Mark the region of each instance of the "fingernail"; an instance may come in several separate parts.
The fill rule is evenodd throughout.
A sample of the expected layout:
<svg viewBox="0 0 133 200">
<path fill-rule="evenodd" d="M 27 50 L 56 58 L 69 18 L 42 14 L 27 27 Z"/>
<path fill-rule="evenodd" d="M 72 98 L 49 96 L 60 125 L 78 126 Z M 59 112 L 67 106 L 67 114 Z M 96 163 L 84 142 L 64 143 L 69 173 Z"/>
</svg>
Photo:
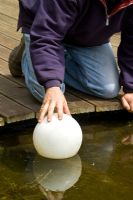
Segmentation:
<svg viewBox="0 0 133 200">
<path fill-rule="evenodd" d="M 47 121 L 50 122 L 52 120 L 48 118 Z"/>
</svg>

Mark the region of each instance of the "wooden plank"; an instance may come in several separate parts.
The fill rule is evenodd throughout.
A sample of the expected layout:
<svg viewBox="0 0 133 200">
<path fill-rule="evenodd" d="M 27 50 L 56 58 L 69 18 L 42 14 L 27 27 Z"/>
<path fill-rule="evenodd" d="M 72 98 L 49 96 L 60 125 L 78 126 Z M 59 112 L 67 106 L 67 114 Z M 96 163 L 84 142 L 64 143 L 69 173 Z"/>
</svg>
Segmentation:
<svg viewBox="0 0 133 200">
<path fill-rule="evenodd" d="M 11 52 L 11 50 L 1 45 L 0 46 L 0 58 L 6 61 L 8 61 L 10 52 Z"/>
<path fill-rule="evenodd" d="M 67 101 L 71 114 L 87 113 L 94 112 L 95 112 L 95 106 L 94 106 L 91 104 L 87 102 L 72 94 L 68 92 L 66 92 L 65 95 Z"/>
<path fill-rule="evenodd" d="M 110 41 L 112 45 L 113 46 L 114 46 L 118 47 L 120 42 L 120 38 L 115 36 L 116 35 L 112 36 Z"/>
<path fill-rule="evenodd" d="M 32 98 L 30 94 L 25 87 L 21 87 L 17 84 L 9 80 L 2 76 L 0 76 L 0 89 L 1 93 L 5 95 L 9 98 L 10 98 L 14 101 L 26 107 L 27 108 L 29 108 L 38 113 L 38 112 L 40 108 L 40 103 L 39 103 L 33 98 Z M 95 107 L 92 105 L 71 94 L 67 93 L 65 95 L 67 99 L 68 103 L 68 105 L 72 114 L 82 113 L 93 112 L 95 111 Z"/>
<path fill-rule="evenodd" d="M 94 106 L 68 93 L 65 94 L 68 101 L 69 106 L 72 114 L 80 112 L 82 113 L 85 112 L 94 112 L 95 110 Z M 3 90 L 1 91 L 5 90 L 5 86 L 6 88 L 7 93 L 8 91 L 8 96 L 9 96 L 13 95 L 14 91 L 14 87 L 18 86 L 18 85 L 8 82 L 8 83 L 7 85 L 7 81 L 3 76 L 2 79 L 0 82 L 1 83 L 0 90 L 2 86 Z M 9 70 L 7 70 L 5 61 L 1 62 L 0 63 L 0 70 L 1 68 L 2 73 L 2 74 L 6 75 L 6 78 L 8 78 L 13 81 L 16 81 L 16 78 L 14 78 L 9 74 Z M 20 82 L 18 77 L 18 83 L 25 87 L 24 85 L 24 81 L 23 83 L 21 78 Z M 11 92 L 11 90 L 10 86 L 13 86 L 13 93 L 9 94 L 9 87 Z M 30 108 L 32 109 L 31 105 L 34 103 L 32 101 L 32 104 L 30 100 Z M 16 92 L 19 93 L 18 88 L 15 93 L 16 96 Z M 2 69 L 1 65 L 3 66 L 4 63 L 4 69 Z M 39 110 L 39 107 L 36 108 Z M 27 102 L 27 97 L 26 100 Z M 24 104 L 26 105 L 25 102 Z M 29 108 L 29 103 L 28 106 Z M 37 111 L 36 109 L 35 111 Z M 16 97 L 15 98 L 16 100 Z"/>
<path fill-rule="evenodd" d="M 5 123 L 4 118 L 0 117 L 0 127 L 5 125 Z"/>
<path fill-rule="evenodd" d="M 112 48 L 115 58 L 117 58 L 117 47 L 113 46 L 112 47 Z"/>
<path fill-rule="evenodd" d="M 6 78 L 0 75 L 0 92 L 4 95 L 16 102 L 20 104 L 29 109 L 30 109 L 35 112 L 39 112 L 38 111 L 40 108 L 40 103 L 34 98 L 32 96 L 28 90 L 25 86 L 18 85 L 17 83 L 13 82 Z"/>
<path fill-rule="evenodd" d="M 22 35 L 20 32 L 16 32 L 16 28 L 13 28 L 6 25 L 0 20 L 0 33 L 1 33 L 5 35 L 14 39 L 19 40 L 21 39 Z"/>
<path fill-rule="evenodd" d="M 117 33 L 115 33 L 114 36 L 120 38 L 121 37 L 121 33 L 119 32 Z"/>
<path fill-rule="evenodd" d="M 6 15 L 6 13 L 4 14 L 0 13 L 0 22 L 1 22 L 7 26 L 9 27 L 13 27 L 15 30 L 17 26 L 17 20 Z"/>
<path fill-rule="evenodd" d="M 84 102 L 86 101 L 83 101 L 80 99 L 70 94 L 66 94 L 68 93 L 65 94 L 68 101 L 68 104 L 70 108 L 72 114 L 80 112 L 82 113 L 83 112 L 94 112 L 95 110 L 94 106 L 90 105 L 91 104 Z M 6 68 L 7 64 L 5 61 L 2 61 L 2 63 L 0 59 L 0 71 L 1 71 L 3 75 L 6 75 L 6 79 L 7 78 L 11 80 L 16 82 L 17 80 L 19 84 L 25 87 L 24 85 L 24 81 L 23 83 L 22 79 L 17 78 L 13 78 L 10 74 L 9 70 Z M 7 86 L 6 84 L 7 90 L 10 88 L 10 82 Z M 5 86 L 4 82 L 2 81 L 3 84 L 2 85 L 4 84 L 4 88 Z M 30 107 L 33 103 L 31 105 L 31 101 L 30 103 Z M 1 66 L 4 66 L 3 69 Z M 18 89 L 17 92 L 19 93 Z M 38 109 L 39 111 L 39 106 Z"/>
<path fill-rule="evenodd" d="M 2 2 L 6 5 L 10 6 L 14 8 L 17 8 L 18 6 L 18 0 L 1 0 L 1 2 Z"/>
<path fill-rule="evenodd" d="M 1 94 L 0 95 L 0 115 L 5 118 L 6 123 L 11 123 L 24 120 L 29 119 L 33 119 L 35 117 L 35 113 L 29 109 L 28 109 L 21 105 L 15 102 Z"/>
<path fill-rule="evenodd" d="M 120 34 L 118 33 L 119 34 L 114 34 L 111 38 L 110 42 L 111 42 L 112 47 L 115 58 L 117 58 L 117 50 L 120 43 Z"/>
<path fill-rule="evenodd" d="M 94 97 L 80 92 L 71 88 L 67 89 L 67 92 L 68 90 L 71 94 L 75 94 L 74 95 L 79 97 L 84 100 L 95 106 L 96 112 L 110 111 L 119 110 L 123 109 L 123 108 L 120 101 L 116 98 L 107 100 L 100 98 Z"/>
<path fill-rule="evenodd" d="M 18 1 L 14 0 L 14 4 L 12 0 L 9 1 L 1 1 L 0 4 L 0 13 L 8 15 L 10 17 L 17 19 L 18 13 Z"/>
<path fill-rule="evenodd" d="M 5 35 L 1 33 L 0 34 L 0 45 L 1 45 L 9 49 L 14 49 L 18 44 L 19 46 L 19 41 L 10 37 Z"/>
<path fill-rule="evenodd" d="M 5 61 L 0 58 L 0 74 L 6 76 L 6 78 L 7 78 L 12 81 L 17 83 L 23 86 L 25 86 L 24 79 L 24 77 L 20 77 L 18 78 L 12 77 L 12 75 L 10 73 L 8 65 L 8 62 Z"/>
<path fill-rule="evenodd" d="M 107 100 L 101 99 L 94 97 L 90 97 L 92 98 L 86 99 L 89 103 L 91 103 L 96 106 L 96 112 L 111 111 L 122 110 L 123 108 L 120 102 L 117 98 Z"/>
<path fill-rule="evenodd" d="M 9 63 L 5 61 L 0 58 L 0 74 L 7 75 L 5 74 L 9 74 L 8 64 Z"/>
</svg>

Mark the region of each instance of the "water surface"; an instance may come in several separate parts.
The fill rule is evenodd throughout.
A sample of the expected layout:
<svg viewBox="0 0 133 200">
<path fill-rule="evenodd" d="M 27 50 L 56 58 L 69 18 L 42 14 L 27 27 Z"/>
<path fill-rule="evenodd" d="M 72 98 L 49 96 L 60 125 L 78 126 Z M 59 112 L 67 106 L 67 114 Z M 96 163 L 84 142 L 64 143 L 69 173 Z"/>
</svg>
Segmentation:
<svg viewBox="0 0 133 200">
<path fill-rule="evenodd" d="M 37 155 L 37 154 L 32 143 L 32 133 L 35 123 L 30 126 L 10 126 L 5 129 L 0 129 L 1 133 L 0 138 L 0 200 L 62 200 L 109 200 L 129 200 L 133 199 L 133 120 L 119 120 L 119 116 L 118 118 L 105 120 L 105 119 L 90 120 L 86 118 L 82 118 L 79 122 L 82 128 L 84 135 L 83 143 L 78 155 L 72 158 L 64 160 L 52 160 L 43 158 Z"/>
</svg>

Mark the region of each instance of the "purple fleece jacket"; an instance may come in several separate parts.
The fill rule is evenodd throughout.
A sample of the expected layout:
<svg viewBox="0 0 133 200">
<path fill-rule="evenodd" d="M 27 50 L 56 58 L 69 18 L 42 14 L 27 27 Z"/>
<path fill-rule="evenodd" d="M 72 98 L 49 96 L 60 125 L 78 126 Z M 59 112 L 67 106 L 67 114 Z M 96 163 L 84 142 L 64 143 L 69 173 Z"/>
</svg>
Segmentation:
<svg viewBox="0 0 133 200">
<path fill-rule="evenodd" d="M 20 0 L 20 12 L 18 24 L 18 28 L 22 27 L 22 33 L 29 33 L 31 37 L 31 44 L 30 49 L 33 66 L 39 82 L 46 88 L 54 86 L 60 86 L 64 79 L 65 64 L 64 59 L 64 49 L 62 44 L 65 43 L 77 46 L 81 46 L 83 47 L 100 45 L 108 42 L 111 36 L 115 33 L 121 31 L 122 36 L 120 45 L 118 51 L 118 63 L 121 70 L 120 78 L 120 82 L 123 87 L 125 92 L 133 92 L 133 1 L 128 1 L 131 5 L 119 10 L 119 11 L 114 14 L 110 16 L 101 0 L 27 0 Z"/>
</svg>

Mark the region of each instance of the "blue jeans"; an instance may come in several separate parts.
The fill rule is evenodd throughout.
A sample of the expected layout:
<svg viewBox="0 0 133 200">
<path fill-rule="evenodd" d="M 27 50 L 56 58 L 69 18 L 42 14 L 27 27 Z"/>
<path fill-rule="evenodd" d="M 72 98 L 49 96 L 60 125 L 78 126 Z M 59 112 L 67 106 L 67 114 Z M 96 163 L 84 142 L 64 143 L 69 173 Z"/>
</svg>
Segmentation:
<svg viewBox="0 0 133 200">
<path fill-rule="evenodd" d="M 119 83 L 119 74 L 114 56 L 112 50 L 111 45 L 109 43 L 98 46 L 92 47 L 78 47 L 64 44 L 65 54 L 65 68 L 66 66 L 65 74 L 65 78 L 64 82 L 68 85 L 78 90 L 88 94 L 107 99 L 115 97 L 119 92 L 120 88 Z M 29 50 L 30 42 L 30 37 L 28 34 L 24 34 L 25 48 L 22 59 L 22 70 L 25 77 L 25 81 L 28 88 L 34 97 L 40 101 L 42 101 L 45 94 L 44 87 L 39 84 L 35 75 L 32 64 Z M 63 93 L 65 90 L 65 84 L 63 83 L 60 87 Z"/>
</svg>

